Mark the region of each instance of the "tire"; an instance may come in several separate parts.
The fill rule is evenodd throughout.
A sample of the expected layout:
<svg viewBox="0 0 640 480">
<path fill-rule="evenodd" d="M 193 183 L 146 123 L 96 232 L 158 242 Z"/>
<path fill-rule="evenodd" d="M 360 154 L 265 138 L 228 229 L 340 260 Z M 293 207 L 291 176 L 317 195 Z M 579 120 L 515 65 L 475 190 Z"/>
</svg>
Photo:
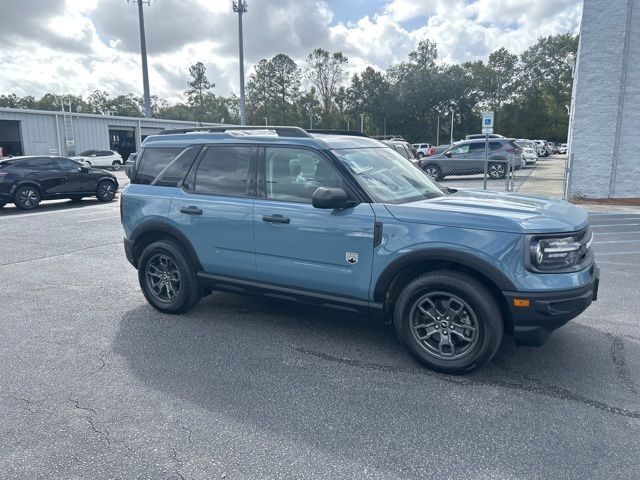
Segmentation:
<svg viewBox="0 0 640 480">
<path fill-rule="evenodd" d="M 428 175 L 436 181 L 441 181 L 444 177 L 440 167 L 434 164 L 426 164 L 423 168 L 423 169 L 427 175 Z"/>
<path fill-rule="evenodd" d="M 79 203 L 83 198 L 83 196 L 77 195 L 70 197 L 71 202 L 75 203 Z"/>
<path fill-rule="evenodd" d="M 18 209 L 25 210 L 31 210 L 37 208 L 41 200 L 41 196 L 40 193 L 36 187 L 29 185 L 18 188 L 18 189 L 15 193 L 14 199 L 14 203 Z"/>
<path fill-rule="evenodd" d="M 118 171 L 120 170 L 122 165 L 121 162 L 117 161 L 114 161 L 112 164 L 112 168 L 114 171 Z"/>
<path fill-rule="evenodd" d="M 489 162 L 487 168 L 487 174 L 489 178 L 494 179 L 501 179 L 505 178 L 506 174 L 506 162 Z"/>
<path fill-rule="evenodd" d="M 501 344 L 503 333 L 503 318 L 498 304 L 489 289 L 476 279 L 466 274 L 450 270 L 438 270 L 423 275 L 408 283 L 399 295 L 394 311 L 394 325 L 397 336 L 414 356 L 430 369 L 449 374 L 466 374 L 478 369 L 488 363 L 493 357 Z"/>
<path fill-rule="evenodd" d="M 151 244 L 144 249 L 138 265 L 138 277 L 141 288 L 148 302 L 155 308 L 164 313 L 177 314 L 187 312 L 197 304 L 201 297 L 202 291 L 197 282 L 196 271 L 183 249 L 175 242 L 171 240 L 161 240 Z M 161 282 L 165 282 L 164 286 Z"/>
<path fill-rule="evenodd" d="M 102 180 L 97 184 L 96 191 L 96 196 L 99 201 L 104 202 L 111 202 L 115 197 L 116 191 L 116 187 L 115 183 L 109 180 Z"/>
</svg>

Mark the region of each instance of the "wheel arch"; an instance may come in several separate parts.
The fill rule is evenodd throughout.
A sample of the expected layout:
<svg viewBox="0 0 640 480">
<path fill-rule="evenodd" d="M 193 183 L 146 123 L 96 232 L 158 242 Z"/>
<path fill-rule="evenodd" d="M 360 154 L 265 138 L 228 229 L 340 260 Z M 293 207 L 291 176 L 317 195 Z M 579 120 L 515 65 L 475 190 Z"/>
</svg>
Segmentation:
<svg viewBox="0 0 640 480">
<path fill-rule="evenodd" d="M 513 317 L 506 298 L 502 292 L 518 290 L 508 277 L 497 268 L 486 261 L 468 253 L 443 249 L 427 251 L 422 251 L 406 254 L 389 264 L 378 278 L 374 290 L 374 301 L 383 303 L 386 316 L 390 315 L 393 311 L 397 297 L 406 284 L 421 275 L 436 270 L 447 269 L 465 273 L 479 280 L 491 291 L 499 305 L 504 321 L 505 332 L 513 335 Z"/>
<path fill-rule="evenodd" d="M 174 240 L 184 249 L 192 263 L 198 271 L 203 270 L 201 263 L 192 244 L 185 235 L 180 232 L 177 228 L 165 223 L 153 221 L 138 227 L 132 233 L 130 239 L 133 243 L 133 255 L 134 265 L 137 269 L 139 259 L 145 247 L 154 242 L 165 239 Z"/>
<path fill-rule="evenodd" d="M 18 189 L 22 187 L 29 186 L 34 187 L 39 193 L 42 199 L 44 197 L 44 193 L 39 183 L 32 180 L 19 180 L 13 185 L 10 191 L 11 195 L 15 195 Z"/>
</svg>

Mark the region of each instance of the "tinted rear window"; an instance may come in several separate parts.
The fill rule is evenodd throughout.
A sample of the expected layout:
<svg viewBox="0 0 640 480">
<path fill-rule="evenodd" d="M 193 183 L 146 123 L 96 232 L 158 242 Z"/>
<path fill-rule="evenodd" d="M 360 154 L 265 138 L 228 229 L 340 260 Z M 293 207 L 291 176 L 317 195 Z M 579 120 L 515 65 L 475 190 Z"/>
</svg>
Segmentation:
<svg viewBox="0 0 640 480">
<path fill-rule="evenodd" d="M 137 162 L 137 168 L 132 183 L 145 184 L 150 184 L 155 180 L 159 173 L 163 171 L 185 148 L 180 147 L 178 148 L 146 148 Z"/>
<path fill-rule="evenodd" d="M 186 175 L 191 165 L 200 151 L 200 145 L 187 148 L 181 152 L 160 172 L 152 183 L 154 185 L 176 187 Z"/>
</svg>

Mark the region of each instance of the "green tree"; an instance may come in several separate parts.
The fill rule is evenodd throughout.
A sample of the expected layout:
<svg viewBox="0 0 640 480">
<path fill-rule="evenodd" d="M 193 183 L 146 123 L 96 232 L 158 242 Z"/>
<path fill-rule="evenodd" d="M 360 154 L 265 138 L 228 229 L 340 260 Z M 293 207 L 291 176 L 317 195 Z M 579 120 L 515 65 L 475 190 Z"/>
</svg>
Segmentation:
<svg viewBox="0 0 640 480">
<path fill-rule="evenodd" d="M 210 99 L 205 99 L 210 92 L 215 86 L 215 84 L 209 81 L 206 75 L 206 68 L 202 62 L 198 62 L 195 64 L 190 66 L 189 72 L 191 79 L 188 83 L 189 88 L 185 91 L 189 105 L 197 109 L 198 113 L 197 118 L 198 121 L 203 121 L 205 108 L 205 102 L 210 102 Z"/>
<path fill-rule="evenodd" d="M 331 111 L 337 89 L 346 79 L 346 72 L 345 68 L 349 59 L 340 52 L 335 52 L 331 55 L 328 51 L 321 48 L 317 48 L 307 57 L 306 64 L 305 74 L 307 78 L 315 87 L 323 106 L 323 114 L 327 116 Z"/>
</svg>

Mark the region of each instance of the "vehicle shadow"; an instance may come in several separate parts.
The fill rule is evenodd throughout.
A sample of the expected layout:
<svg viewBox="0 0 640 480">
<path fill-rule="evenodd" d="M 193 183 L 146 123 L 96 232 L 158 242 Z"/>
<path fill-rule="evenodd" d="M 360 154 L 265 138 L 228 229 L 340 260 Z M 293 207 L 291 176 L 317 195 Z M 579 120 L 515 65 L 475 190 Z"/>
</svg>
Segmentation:
<svg viewBox="0 0 640 480">
<path fill-rule="evenodd" d="M 8 217 L 33 213 L 51 212 L 67 210 L 76 210 L 84 208 L 87 208 L 98 205 L 106 205 L 118 201 L 119 196 L 117 194 L 115 198 L 112 202 L 101 202 L 93 197 L 88 197 L 84 198 L 79 202 L 73 202 L 67 199 L 53 200 L 45 200 L 40 203 L 36 209 L 26 211 L 18 209 L 12 204 L 8 204 L 0 209 L 0 217 Z"/>
<path fill-rule="evenodd" d="M 416 417 L 415 409 L 398 410 L 397 406 L 426 402 L 435 406 L 439 402 L 459 408 L 457 399 L 488 396 L 486 388 L 504 390 L 504 405 L 491 394 L 497 408 L 509 407 L 509 391 L 533 395 L 532 403 L 537 409 L 543 398 L 599 409 L 610 414 L 640 419 L 640 400 L 637 381 L 640 377 L 640 341 L 601 332 L 579 324 L 571 324 L 555 333 L 547 344 L 540 348 L 515 347 L 509 340 L 505 341 L 493 362 L 475 374 L 457 377 L 438 374 L 425 369 L 409 356 L 395 338 L 392 328 L 365 318 L 333 311 L 288 304 L 273 300 L 214 293 L 188 314 L 180 316 L 162 315 L 145 304 L 123 315 L 112 350 L 125 359 L 131 372 L 147 386 L 215 412 L 230 415 L 256 428 L 292 438 L 303 438 L 313 443 L 321 443 L 323 436 L 340 432 L 353 437 L 352 441 L 363 450 L 370 448 L 366 438 L 357 437 L 358 422 L 401 424 L 429 421 L 428 409 Z M 329 450 L 338 446 L 321 445 Z"/>
</svg>

